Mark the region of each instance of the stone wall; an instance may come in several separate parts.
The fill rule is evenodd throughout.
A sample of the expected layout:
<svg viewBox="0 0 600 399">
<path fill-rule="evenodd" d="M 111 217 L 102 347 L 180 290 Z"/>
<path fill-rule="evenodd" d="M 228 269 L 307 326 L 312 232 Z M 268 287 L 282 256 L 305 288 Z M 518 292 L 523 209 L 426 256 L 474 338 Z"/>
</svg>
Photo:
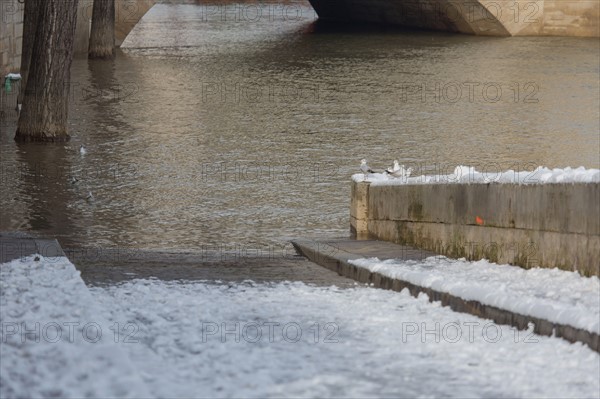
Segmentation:
<svg viewBox="0 0 600 399">
<path fill-rule="evenodd" d="M 563 36 L 578 36 L 599 37 L 600 1 L 596 0 L 580 0 L 576 1 L 554 0 L 545 0 L 544 9 L 544 22 L 541 28 L 540 34 L 544 35 Z"/>
<path fill-rule="evenodd" d="M 5 75 L 10 72 L 19 72 L 21 56 L 23 29 L 23 17 L 24 5 L 15 0 L 0 0 L 0 77 L 2 82 Z"/>
<path fill-rule="evenodd" d="M 351 229 L 357 234 L 433 251 L 452 257 L 463 257 L 473 260 L 485 258 L 498 263 L 505 263 L 528 267 L 545 267 L 576 271 L 586 275 L 600 275 L 600 184 L 549 184 L 529 185 L 507 184 L 469 184 L 401 185 L 387 186 L 353 182 L 351 206 Z"/>
</svg>

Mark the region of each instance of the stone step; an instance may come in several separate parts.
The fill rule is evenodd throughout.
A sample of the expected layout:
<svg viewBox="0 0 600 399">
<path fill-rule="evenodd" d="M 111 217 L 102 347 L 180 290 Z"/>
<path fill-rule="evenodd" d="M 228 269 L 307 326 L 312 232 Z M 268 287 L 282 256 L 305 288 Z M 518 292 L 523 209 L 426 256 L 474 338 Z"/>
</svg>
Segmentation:
<svg viewBox="0 0 600 399">
<path fill-rule="evenodd" d="M 357 259 L 377 257 L 381 260 L 392 259 L 411 260 L 418 261 L 437 254 L 387 242 L 374 240 L 305 240 L 299 239 L 291 242 L 298 252 L 313 262 L 336 272 L 342 276 L 351 278 L 361 283 L 369 284 L 377 288 L 399 291 L 406 289 L 415 297 L 422 293 L 427 294 L 431 302 L 438 301 L 444 306 L 448 306 L 454 311 L 471 314 L 486 319 L 492 320 L 498 324 L 510 325 L 521 330 L 527 330 L 530 323 L 534 324 L 534 332 L 540 335 L 560 337 L 570 342 L 581 342 L 600 353 L 600 336 L 596 333 L 568 325 L 559 324 L 536 317 L 513 312 L 509 310 L 483 304 L 477 301 L 464 299 L 460 297 L 426 287 L 419 286 L 403 280 L 391 278 L 382 274 L 354 265 L 348 261 Z"/>
</svg>

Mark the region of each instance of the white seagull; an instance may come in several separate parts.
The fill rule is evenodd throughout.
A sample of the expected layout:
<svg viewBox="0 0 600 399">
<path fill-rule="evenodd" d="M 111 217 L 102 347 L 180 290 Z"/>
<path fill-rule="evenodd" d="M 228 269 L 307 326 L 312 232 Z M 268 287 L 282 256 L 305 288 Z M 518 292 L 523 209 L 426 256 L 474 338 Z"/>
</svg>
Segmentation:
<svg viewBox="0 0 600 399">
<path fill-rule="evenodd" d="M 85 155 L 87 152 L 86 148 L 82 145 L 80 145 L 80 149 L 79 150 L 81 155 Z"/>
<path fill-rule="evenodd" d="M 368 173 L 375 173 L 367 164 L 367 163 L 366 159 L 362 159 L 361 162 L 360 168 L 364 175 L 364 179 L 366 180 Z"/>
<path fill-rule="evenodd" d="M 386 173 L 394 178 L 400 178 L 405 179 L 409 177 L 413 171 L 413 170 L 414 169 L 409 167 L 407 170 L 404 165 L 400 165 L 398 161 L 394 159 L 394 164 L 392 168 L 386 169 Z"/>
<path fill-rule="evenodd" d="M 394 159 L 392 168 L 390 168 L 386 169 L 386 173 L 391 174 L 400 170 L 401 168 L 401 167 L 398 160 L 395 160 Z"/>
</svg>

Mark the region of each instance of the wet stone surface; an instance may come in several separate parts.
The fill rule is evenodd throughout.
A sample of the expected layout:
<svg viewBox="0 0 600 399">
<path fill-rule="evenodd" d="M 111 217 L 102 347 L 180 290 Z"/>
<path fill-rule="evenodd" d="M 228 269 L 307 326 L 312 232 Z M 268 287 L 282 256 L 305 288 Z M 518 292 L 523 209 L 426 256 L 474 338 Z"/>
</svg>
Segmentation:
<svg viewBox="0 0 600 399">
<path fill-rule="evenodd" d="M 129 280 L 155 278 L 167 281 L 179 280 L 184 281 L 240 282 L 248 280 L 260 282 L 300 281 L 310 285 L 348 287 L 356 285 L 355 281 L 341 276 L 314 263 L 299 255 L 292 255 L 272 257 L 264 256 L 241 256 L 235 253 L 209 253 L 142 251 L 129 252 L 105 250 L 97 256 L 78 256 L 77 250 L 64 250 L 67 255 L 77 268 L 86 284 L 98 286 L 115 284 Z"/>
</svg>

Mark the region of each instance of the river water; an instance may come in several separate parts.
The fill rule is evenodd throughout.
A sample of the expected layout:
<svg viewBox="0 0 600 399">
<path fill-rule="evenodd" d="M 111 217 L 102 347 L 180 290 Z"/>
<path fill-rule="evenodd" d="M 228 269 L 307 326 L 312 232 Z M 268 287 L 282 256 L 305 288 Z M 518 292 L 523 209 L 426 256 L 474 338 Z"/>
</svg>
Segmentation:
<svg viewBox="0 0 600 399">
<path fill-rule="evenodd" d="M 478 37 L 438 32 L 389 30 L 329 26 L 319 23 L 307 2 L 155 6 L 129 35 L 114 62 L 74 60 L 70 114 L 71 141 L 65 145 L 15 144 L 12 139 L 17 121 L 12 109 L 4 103 L 1 140 L 2 185 L 0 230 L 26 230 L 58 238 L 64 246 L 102 246 L 153 249 L 223 249 L 276 247 L 295 237 L 348 235 L 349 179 L 363 157 L 373 166 L 388 166 L 394 158 L 415 168 L 415 173 L 450 173 L 457 164 L 472 165 L 484 170 L 574 166 L 599 167 L 599 71 L 598 39 L 533 37 L 505 38 Z M 88 152 L 81 156 L 79 146 L 84 145 Z"/>
</svg>

